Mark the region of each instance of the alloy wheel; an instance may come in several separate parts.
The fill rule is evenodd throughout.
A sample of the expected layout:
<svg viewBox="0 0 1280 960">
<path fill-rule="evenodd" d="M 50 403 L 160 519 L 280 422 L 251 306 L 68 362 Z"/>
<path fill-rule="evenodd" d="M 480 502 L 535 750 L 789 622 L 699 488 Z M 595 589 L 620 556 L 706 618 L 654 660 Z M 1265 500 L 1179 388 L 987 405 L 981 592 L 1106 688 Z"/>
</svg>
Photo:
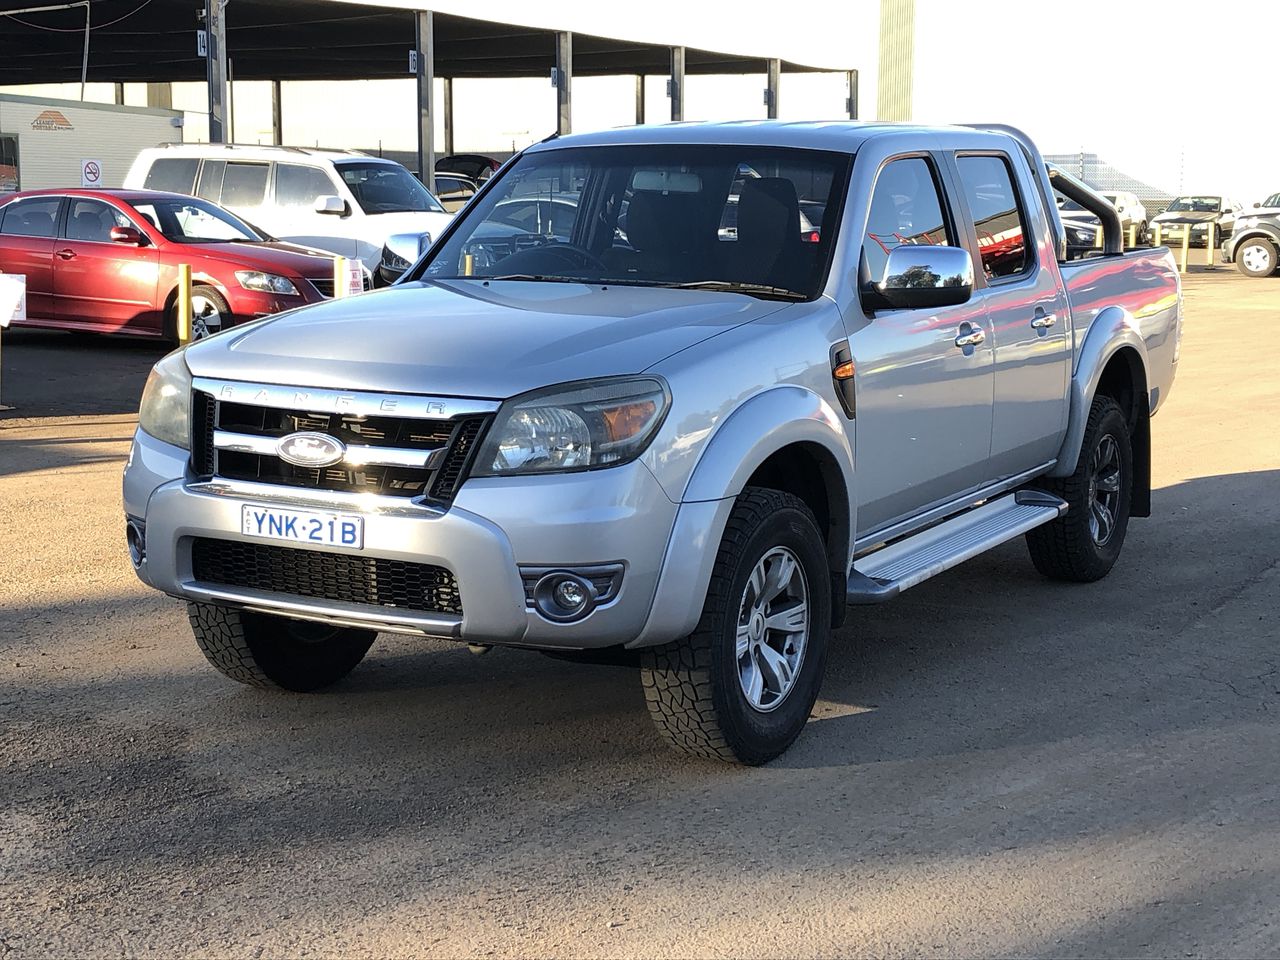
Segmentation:
<svg viewBox="0 0 1280 960">
<path fill-rule="evenodd" d="M 737 625 L 735 650 L 740 686 L 749 706 L 760 712 L 768 712 L 778 707 L 792 690 L 798 677 L 808 641 L 810 620 L 806 577 L 796 556 L 789 548 L 778 546 L 768 551 L 755 565 L 744 589 Z"/>
<path fill-rule="evenodd" d="M 1122 465 L 1119 446 L 1112 434 L 1104 434 L 1094 449 L 1090 463 L 1089 480 L 1089 526 L 1094 543 L 1101 547 L 1110 540 L 1115 530 L 1121 498 L 1122 480 Z"/>
</svg>

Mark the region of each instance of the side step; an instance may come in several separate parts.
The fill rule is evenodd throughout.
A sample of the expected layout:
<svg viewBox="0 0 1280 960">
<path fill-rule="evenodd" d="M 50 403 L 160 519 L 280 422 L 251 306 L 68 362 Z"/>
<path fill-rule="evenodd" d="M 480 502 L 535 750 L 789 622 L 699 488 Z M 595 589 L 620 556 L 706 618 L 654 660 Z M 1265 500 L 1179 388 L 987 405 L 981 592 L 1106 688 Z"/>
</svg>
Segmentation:
<svg viewBox="0 0 1280 960">
<path fill-rule="evenodd" d="M 894 543 L 855 561 L 848 579 L 847 603 L 861 605 L 882 602 L 989 549 L 1059 517 L 1067 511 L 1067 503 L 1056 496 L 1035 490 L 1023 490 L 993 500 L 958 516 Z"/>
</svg>

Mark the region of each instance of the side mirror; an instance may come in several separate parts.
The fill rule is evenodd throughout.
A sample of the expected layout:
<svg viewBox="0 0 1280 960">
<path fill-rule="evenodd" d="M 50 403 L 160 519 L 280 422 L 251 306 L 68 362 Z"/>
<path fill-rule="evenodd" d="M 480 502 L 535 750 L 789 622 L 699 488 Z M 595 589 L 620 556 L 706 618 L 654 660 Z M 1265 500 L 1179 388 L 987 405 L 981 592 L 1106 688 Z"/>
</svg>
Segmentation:
<svg viewBox="0 0 1280 960">
<path fill-rule="evenodd" d="M 327 215 L 344 216 L 348 214 L 347 204 L 337 195 L 320 195 L 315 200 L 314 209 L 316 213 Z"/>
<path fill-rule="evenodd" d="M 972 259 L 968 251 L 956 247 L 906 244 L 890 250 L 886 264 L 883 279 L 872 287 L 876 299 L 889 309 L 926 309 L 963 304 L 971 298 L 974 285 L 974 273 Z"/>
<path fill-rule="evenodd" d="M 112 242 L 128 245 L 141 246 L 144 242 L 143 235 L 135 227 L 129 227 L 115 226 L 110 229 L 109 236 Z"/>
<path fill-rule="evenodd" d="M 1253 205 L 1254 208 L 1259 208 L 1261 207 L 1261 203 L 1259 202 L 1254 202 Z"/>
</svg>

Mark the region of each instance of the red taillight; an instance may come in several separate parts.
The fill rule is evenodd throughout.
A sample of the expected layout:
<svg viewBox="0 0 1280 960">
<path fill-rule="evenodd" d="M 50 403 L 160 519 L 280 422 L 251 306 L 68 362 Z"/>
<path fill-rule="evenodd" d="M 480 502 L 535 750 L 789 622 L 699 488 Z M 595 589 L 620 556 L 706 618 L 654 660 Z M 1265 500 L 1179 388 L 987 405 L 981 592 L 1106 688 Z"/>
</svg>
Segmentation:
<svg viewBox="0 0 1280 960">
<path fill-rule="evenodd" d="M 816 230 L 809 233 L 805 239 L 808 243 L 816 243 L 820 242 L 820 233 Z"/>
</svg>

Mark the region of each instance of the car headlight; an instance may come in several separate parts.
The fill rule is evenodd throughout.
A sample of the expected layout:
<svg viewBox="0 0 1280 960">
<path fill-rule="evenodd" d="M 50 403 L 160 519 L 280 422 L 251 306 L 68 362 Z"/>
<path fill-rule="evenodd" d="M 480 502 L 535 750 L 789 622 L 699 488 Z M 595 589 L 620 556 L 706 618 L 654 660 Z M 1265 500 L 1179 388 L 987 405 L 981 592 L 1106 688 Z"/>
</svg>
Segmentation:
<svg viewBox="0 0 1280 960">
<path fill-rule="evenodd" d="M 390 269 L 400 271 L 405 271 L 412 265 L 410 261 L 384 246 L 381 260 L 382 264 Z"/>
<path fill-rule="evenodd" d="M 243 288 L 253 291 L 283 295 L 299 296 L 299 291 L 292 281 L 285 277 L 258 271 L 237 271 L 235 275 L 238 281 Z"/>
<path fill-rule="evenodd" d="M 158 440 L 186 449 L 190 447 L 190 416 L 192 377 L 181 350 L 167 355 L 154 366 L 145 384 L 140 405 L 139 426 L 144 432 Z"/>
<path fill-rule="evenodd" d="M 504 403 L 479 452 L 473 473 L 476 477 L 576 471 L 621 464 L 635 459 L 646 449 L 664 419 L 671 403 L 665 383 L 655 378 L 626 378 L 558 386 L 517 397 Z"/>
</svg>

